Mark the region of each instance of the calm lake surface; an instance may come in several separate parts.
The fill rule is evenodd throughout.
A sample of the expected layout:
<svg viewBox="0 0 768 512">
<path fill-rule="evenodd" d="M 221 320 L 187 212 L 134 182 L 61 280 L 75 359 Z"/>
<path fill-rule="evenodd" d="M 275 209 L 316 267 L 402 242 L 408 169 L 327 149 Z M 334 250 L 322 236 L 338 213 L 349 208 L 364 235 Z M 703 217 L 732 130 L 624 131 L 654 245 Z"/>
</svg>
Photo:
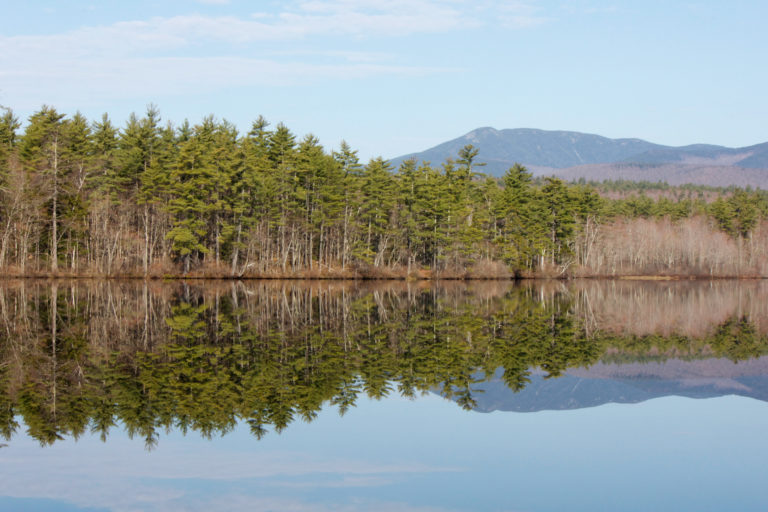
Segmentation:
<svg viewBox="0 0 768 512">
<path fill-rule="evenodd" d="M 239 510 L 268 511 L 660 511 L 767 511 L 768 502 L 768 283 L 756 281 L 662 282 L 607 281 L 434 283 L 301 281 L 204 282 L 36 281 L 0 281 L 0 468 L 0 510 L 36 511 Z"/>
</svg>

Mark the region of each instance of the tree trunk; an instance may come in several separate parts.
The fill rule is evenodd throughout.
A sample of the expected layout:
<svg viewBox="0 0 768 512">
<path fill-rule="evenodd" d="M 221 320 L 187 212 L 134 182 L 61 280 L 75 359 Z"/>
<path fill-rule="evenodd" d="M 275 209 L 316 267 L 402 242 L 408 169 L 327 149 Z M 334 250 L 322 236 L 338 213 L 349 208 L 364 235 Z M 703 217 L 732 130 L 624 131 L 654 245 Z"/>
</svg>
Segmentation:
<svg viewBox="0 0 768 512">
<path fill-rule="evenodd" d="M 145 202 L 144 209 L 144 240 L 143 263 L 143 269 L 145 277 L 148 275 L 149 261 L 149 247 L 150 243 L 149 228 L 149 205 Z"/>
<path fill-rule="evenodd" d="M 51 272 L 55 275 L 58 271 L 58 253 L 57 249 L 58 243 L 57 220 L 58 194 L 58 140 L 56 136 L 53 143 L 54 158 L 53 161 L 53 184 L 52 207 L 52 231 L 51 254 Z"/>
<path fill-rule="evenodd" d="M 238 222 L 238 227 L 236 241 L 233 251 L 231 270 L 231 274 L 234 275 L 236 272 L 238 262 L 241 240 L 242 226 L 242 222 Z"/>
</svg>

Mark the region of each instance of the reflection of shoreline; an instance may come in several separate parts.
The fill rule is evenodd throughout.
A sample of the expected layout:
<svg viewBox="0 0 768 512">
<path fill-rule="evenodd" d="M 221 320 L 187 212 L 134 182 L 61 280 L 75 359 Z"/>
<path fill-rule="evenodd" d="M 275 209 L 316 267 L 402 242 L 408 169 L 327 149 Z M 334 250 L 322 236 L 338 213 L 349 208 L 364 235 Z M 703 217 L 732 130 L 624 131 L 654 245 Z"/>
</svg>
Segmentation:
<svg viewBox="0 0 768 512">
<path fill-rule="evenodd" d="M 378 398 L 397 393 L 410 397 L 436 388 L 468 410 L 479 406 L 476 388 L 502 368 L 506 392 L 526 390 L 543 379 L 529 369 L 542 368 L 548 377 L 566 376 L 561 386 L 573 379 L 596 382 L 570 373 L 579 367 L 601 368 L 609 363 L 661 362 L 672 359 L 748 361 L 768 354 L 768 338 L 758 329 L 766 317 L 765 284 L 736 282 L 686 283 L 581 281 L 436 283 L 246 282 L 227 282 L 27 281 L 0 288 L 0 435 L 14 432 L 13 415 L 20 412 L 33 435 L 46 443 L 93 428 L 106 434 L 119 419 L 152 446 L 163 429 L 180 423 L 207 434 L 227 431 L 240 419 L 247 420 L 258 438 L 270 427 L 279 432 L 300 417 L 310 421 L 327 402 L 345 412 L 362 396 Z M 559 392 L 546 381 L 553 400 Z M 648 331 L 656 325 L 662 333 Z"/>
<path fill-rule="evenodd" d="M 656 335 L 664 336 L 677 335 L 700 338 L 712 335 L 715 329 L 729 319 L 747 317 L 759 333 L 768 335 L 768 283 L 762 280 L 715 280 L 706 282 L 690 281 L 616 281 L 576 280 L 569 291 L 578 297 L 576 309 L 577 314 L 583 314 L 593 327 L 606 333 L 641 336 Z"/>
<path fill-rule="evenodd" d="M 726 359 L 716 358 L 695 361 L 669 360 L 662 363 L 596 364 L 589 368 L 571 368 L 560 378 L 546 379 L 546 372 L 535 370 L 531 372 L 530 383 L 517 393 L 512 393 L 502 381 L 499 373 L 491 380 L 477 384 L 473 395 L 477 404 L 473 409 L 479 412 L 505 411 L 510 412 L 533 412 L 547 410 L 568 410 L 599 406 L 610 403 L 621 403 L 630 404 L 663 397 L 676 396 L 700 399 L 735 395 L 768 402 L 768 355 L 751 360 L 734 363 Z"/>
<path fill-rule="evenodd" d="M 459 302 L 475 304 L 482 313 L 494 313 L 494 304 L 510 294 L 526 290 L 533 301 L 550 302 L 564 296 L 572 300 L 571 311 L 585 320 L 588 329 L 605 333 L 642 336 L 653 335 L 668 336 L 674 334 L 697 338 L 711 335 L 714 328 L 732 317 L 748 317 L 760 334 L 768 334 L 768 282 L 761 280 L 626 280 L 576 279 L 571 281 L 543 280 L 506 281 L 502 280 L 444 281 L 355 280 L 249 280 L 243 281 L 221 280 L 160 281 L 122 280 L 73 280 L 10 279 L 0 281 L 0 301 L 10 292 L 31 296 L 49 292 L 52 282 L 60 289 L 74 290 L 76 294 L 107 297 L 117 304 L 133 303 L 139 318 L 149 304 L 143 304 L 141 300 L 150 299 L 161 302 L 172 302 L 180 295 L 193 298 L 198 302 L 212 304 L 223 296 L 268 297 L 280 306 L 306 308 L 300 301 L 320 299 L 341 302 L 370 295 L 377 297 L 397 297 L 397 303 L 406 303 L 427 292 L 448 306 Z M 383 301 L 380 309 L 396 308 Z"/>
</svg>

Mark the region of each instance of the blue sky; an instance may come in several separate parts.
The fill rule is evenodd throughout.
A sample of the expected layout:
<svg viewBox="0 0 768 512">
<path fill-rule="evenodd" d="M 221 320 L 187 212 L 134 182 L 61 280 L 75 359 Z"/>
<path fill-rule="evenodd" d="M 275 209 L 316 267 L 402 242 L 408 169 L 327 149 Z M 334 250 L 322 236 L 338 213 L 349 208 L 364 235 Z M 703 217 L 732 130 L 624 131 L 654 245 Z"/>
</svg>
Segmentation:
<svg viewBox="0 0 768 512">
<path fill-rule="evenodd" d="M 79 110 L 94 120 L 106 111 L 120 125 L 131 112 L 143 112 L 147 104 L 156 103 L 165 119 L 178 123 L 188 117 L 193 123 L 210 113 L 233 122 L 244 131 L 260 113 L 273 123 L 283 122 L 298 135 L 314 133 L 329 150 L 345 139 L 366 159 L 379 155 L 390 157 L 424 149 L 482 126 L 577 130 L 613 137 L 637 137 L 674 146 L 699 142 L 739 146 L 766 141 L 768 67 L 763 64 L 768 53 L 768 3 L 761 1 L 608 1 L 364 0 L 248 1 L 232 0 L 97 2 L 79 0 L 12 2 L 5 0 L 0 21 L 0 102 L 24 119 L 45 103 L 69 114 Z"/>
</svg>

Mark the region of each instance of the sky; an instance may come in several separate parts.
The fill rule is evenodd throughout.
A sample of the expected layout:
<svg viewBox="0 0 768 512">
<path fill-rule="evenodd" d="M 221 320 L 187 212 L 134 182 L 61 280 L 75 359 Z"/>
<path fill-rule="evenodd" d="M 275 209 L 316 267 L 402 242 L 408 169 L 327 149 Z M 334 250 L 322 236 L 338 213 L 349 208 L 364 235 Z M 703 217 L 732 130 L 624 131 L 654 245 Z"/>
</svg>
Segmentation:
<svg viewBox="0 0 768 512">
<path fill-rule="evenodd" d="M 377 156 L 388 158 L 420 151 L 483 126 L 581 131 L 612 137 L 636 137 L 667 145 L 702 143 L 743 146 L 766 141 L 768 54 L 768 3 L 761 0 L 708 1 L 514 0 L 347 0 L 247 1 L 243 0 L 27 1 L 0 0 L 0 105 L 11 108 L 22 121 L 46 103 L 69 115 L 79 111 L 94 121 L 105 112 L 120 126 L 132 111 L 141 114 L 154 103 L 166 121 L 196 123 L 209 113 L 232 122 L 245 132 L 260 114 L 274 125 L 281 122 L 300 137 L 312 132 L 329 151 L 345 139 L 365 160 Z"/>
</svg>

